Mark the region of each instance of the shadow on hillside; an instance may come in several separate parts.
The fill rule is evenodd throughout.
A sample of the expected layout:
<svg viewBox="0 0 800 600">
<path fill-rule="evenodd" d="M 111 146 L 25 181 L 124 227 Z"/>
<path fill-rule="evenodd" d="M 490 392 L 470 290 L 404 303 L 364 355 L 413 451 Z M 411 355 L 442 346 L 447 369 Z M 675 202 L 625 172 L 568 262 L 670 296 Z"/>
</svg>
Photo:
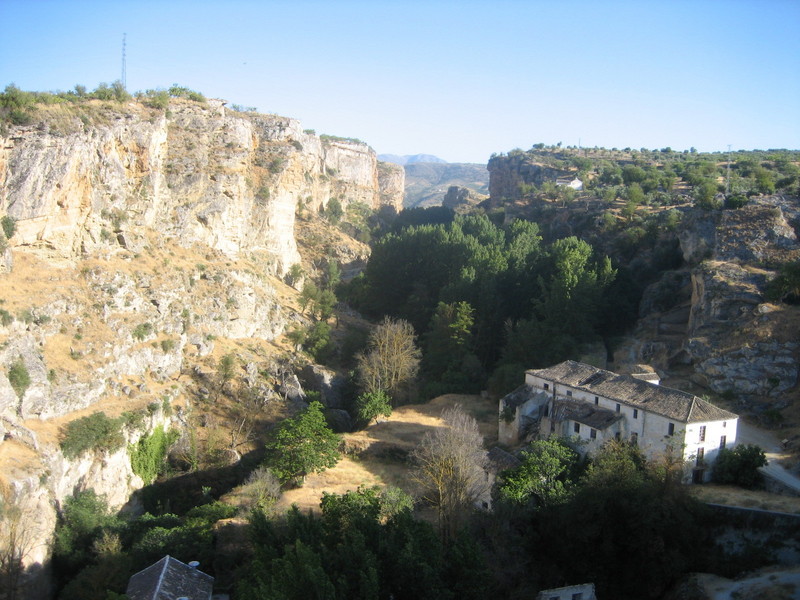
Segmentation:
<svg viewBox="0 0 800 600">
<path fill-rule="evenodd" d="M 149 512 L 153 514 L 173 513 L 181 515 L 196 506 L 208 503 L 210 498 L 217 499 L 242 483 L 246 478 L 263 460 L 265 453 L 263 448 L 259 448 L 242 455 L 241 460 L 231 465 L 189 472 L 158 481 L 141 489 L 134 494 L 123 509 L 133 512 Z"/>
</svg>

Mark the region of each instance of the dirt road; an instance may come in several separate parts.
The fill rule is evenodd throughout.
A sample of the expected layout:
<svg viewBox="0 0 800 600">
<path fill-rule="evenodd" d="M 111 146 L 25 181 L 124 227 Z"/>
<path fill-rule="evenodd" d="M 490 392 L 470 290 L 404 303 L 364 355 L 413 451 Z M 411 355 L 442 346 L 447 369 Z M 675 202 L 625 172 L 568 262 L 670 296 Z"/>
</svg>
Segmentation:
<svg viewBox="0 0 800 600">
<path fill-rule="evenodd" d="M 759 446 L 764 450 L 768 460 L 768 465 L 760 469 L 764 474 L 777 480 L 786 485 L 800 495 L 800 478 L 783 467 L 780 463 L 784 460 L 789 458 L 782 448 L 780 441 L 772 432 L 754 427 L 740 419 L 738 424 L 737 439 L 737 444 L 754 444 Z"/>
</svg>

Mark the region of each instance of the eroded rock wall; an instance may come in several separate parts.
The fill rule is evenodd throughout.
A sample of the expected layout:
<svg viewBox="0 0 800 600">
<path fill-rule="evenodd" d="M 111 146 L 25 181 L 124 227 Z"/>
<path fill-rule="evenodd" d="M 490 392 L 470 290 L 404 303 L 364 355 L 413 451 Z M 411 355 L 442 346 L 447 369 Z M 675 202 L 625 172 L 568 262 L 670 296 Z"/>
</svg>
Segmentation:
<svg viewBox="0 0 800 600">
<path fill-rule="evenodd" d="M 237 113 L 224 108 L 220 100 L 203 104 L 173 99 L 167 112 L 149 109 L 135 103 L 115 109 L 102 123 L 83 126 L 78 122 L 71 130 L 54 132 L 45 127 L 13 128 L 0 150 L 0 210 L 18 221 L 14 244 L 45 249 L 60 257 L 73 258 L 108 245 L 119 244 L 135 249 L 145 227 L 186 244 L 203 244 L 234 257 L 244 252 L 265 251 L 272 255 L 279 275 L 299 260 L 294 233 L 294 214 L 299 203 L 320 212 L 335 197 L 344 208 L 355 201 L 376 209 L 385 204 L 398 209 L 402 206 L 402 169 L 379 168 L 375 152 L 364 143 L 318 136 L 302 129 L 298 121 L 285 117 Z"/>
</svg>

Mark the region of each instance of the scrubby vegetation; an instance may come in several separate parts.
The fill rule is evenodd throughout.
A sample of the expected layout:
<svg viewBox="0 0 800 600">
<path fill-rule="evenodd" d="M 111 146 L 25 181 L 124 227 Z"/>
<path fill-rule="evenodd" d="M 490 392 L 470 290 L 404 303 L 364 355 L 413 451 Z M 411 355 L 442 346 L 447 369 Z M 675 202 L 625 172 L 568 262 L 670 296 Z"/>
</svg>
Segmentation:
<svg viewBox="0 0 800 600">
<path fill-rule="evenodd" d="M 124 446 L 125 441 L 122 429 L 122 420 L 108 417 L 104 412 L 100 411 L 87 416 L 70 421 L 64 428 L 60 445 L 62 452 L 66 458 L 74 458 L 86 451 L 93 449 L 112 452 Z"/>
</svg>

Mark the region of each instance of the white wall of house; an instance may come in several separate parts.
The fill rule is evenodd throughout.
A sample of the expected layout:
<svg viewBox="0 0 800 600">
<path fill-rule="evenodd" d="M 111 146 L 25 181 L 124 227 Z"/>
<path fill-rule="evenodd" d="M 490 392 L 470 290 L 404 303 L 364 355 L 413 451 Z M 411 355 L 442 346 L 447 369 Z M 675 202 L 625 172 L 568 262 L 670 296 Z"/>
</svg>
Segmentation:
<svg viewBox="0 0 800 600">
<path fill-rule="evenodd" d="M 566 437 L 577 436 L 585 442 L 584 451 L 591 452 L 597 450 L 607 441 L 614 438 L 618 431 L 622 440 L 631 441 L 633 437 L 646 456 L 651 458 L 665 452 L 670 446 L 676 449 L 683 448 L 686 465 L 684 479 L 690 480 L 694 468 L 712 465 L 724 443 L 724 447 L 732 448 L 736 442 L 738 419 L 722 421 L 687 423 L 651 412 L 630 404 L 594 394 L 590 392 L 544 379 L 528 372 L 525 377 L 526 383 L 549 394 L 551 398 L 549 411 L 552 415 L 553 400 L 557 398 L 579 400 L 621 414 L 624 418 L 605 431 L 595 430 L 594 438 L 588 425 L 577 423 L 570 420 L 555 424 L 548 418 L 542 419 L 543 433 L 549 432 Z M 706 481 L 710 479 L 711 471 L 708 467 L 702 477 Z M 702 459 L 698 465 L 698 453 Z"/>
</svg>

